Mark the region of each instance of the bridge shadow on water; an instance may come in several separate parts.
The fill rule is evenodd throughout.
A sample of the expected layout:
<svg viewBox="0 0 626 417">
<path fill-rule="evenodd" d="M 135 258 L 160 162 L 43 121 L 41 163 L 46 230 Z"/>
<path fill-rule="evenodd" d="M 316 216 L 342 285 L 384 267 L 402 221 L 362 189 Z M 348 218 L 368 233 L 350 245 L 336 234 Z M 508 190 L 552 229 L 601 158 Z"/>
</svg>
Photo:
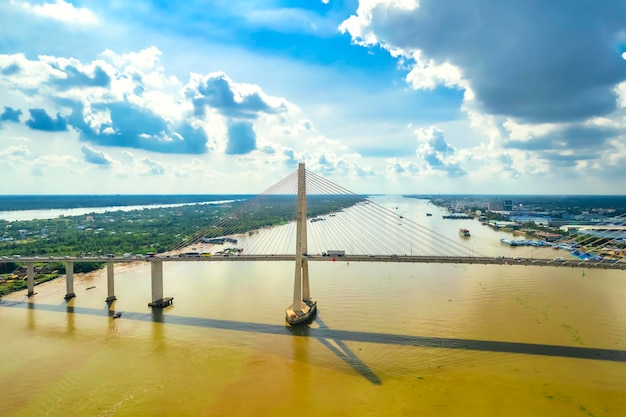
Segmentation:
<svg viewBox="0 0 626 417">
<path fill-rule="evenodd" d="M 535 355 L 579 359 L 588 359 L 626 363 L 626 350 L 511 342 L 407 335 L 331 329 L 318 316 L 315 320 L 319 328 L 304 326 L 291 328 L 286 325 L 257 323 L 216 319 L 170 315 L 159 309 L 153 309 L 152 313 L 130 312 L 121 312 L 120 319 L 198 327 L 265 334 L 315 338 L 364 377 L 374 384 L 382 384 L 380 378 L 352 352 L 345 342 L 357 342 L 476 351 Z M 103 309 L 75 307 L 65 302 L 58 305 L 14 301 L 0 300 L 0 307 L 97 316 L 112 318 L 116 313 L 107 306 Z"/>
<path fill-rule="evenodd" d="M 354 352 L 345 344 L 344 340 L 333 337 L 330 337 L 318 334 L 320 329 L 330 330 L 318 315 L 317 315 L 314 321 L 321 327 L 319 329 L 311 328 L 308 326 L 299 326 L 291 328 L 291 332 L 295 335 L 301 337 L 315 337 L 318 341 L 369 381 L 377 385 L 381 385 L 382 381 L 366 364 L 362 362 Z"/>
</svg>

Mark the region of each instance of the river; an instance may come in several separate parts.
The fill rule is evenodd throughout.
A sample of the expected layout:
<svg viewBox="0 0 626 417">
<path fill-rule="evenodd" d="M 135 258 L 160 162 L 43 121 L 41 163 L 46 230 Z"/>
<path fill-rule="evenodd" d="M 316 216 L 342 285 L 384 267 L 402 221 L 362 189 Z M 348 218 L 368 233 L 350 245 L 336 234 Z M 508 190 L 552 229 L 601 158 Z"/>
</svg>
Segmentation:
<svg viewBox="0 0 626 417">
<path fill-rule="evenodd" d="M 292 416 L 297 413 L 321 416 L 626 416 L 626 277 L 623 271 L 592 270 L 506 265 L 453 265 L 323 262 L 310 264 L 312 296 L 318 300 L 319 315 L 309 328 L 288 329 L 284 321 L 284 311 L 291 301 L 294 267 L 291 262 L 261 262 L 167 263 L 164 268 L 164 295 L 174 297 L 174 304 L 160 313 L 147 308 L 150 296 L 150 265 L 146 261 L 116 266 L 115 283 L 117 299 L 108 310 L 105 271 L 75 276 L 75 298 L 66 303 L 64 278 L 35 287 L 37 294 L 28 301 L 21 293 L 5 297 L 0 304 L 0 356 L 1 416 Z M 422 200 L 379 197 L 381 204 L 396 207 L 405 217 L 431 223 L 443 234 L 458 237 L 459 226 L 471 228 L 471 249 L 489 254 L 502 250 L 498 239 L 504 235 L 475 223 L 441 219 L 439 209 Z M 119 319 L 112 318 L 112 311 L 123 312 Z"/>
<path fill-rule="evenodd" d="M 67 208 L 63 209 L 42 209 L 22 210 L 0 211 L 0 219 L 8 221 L 27 221 L 37 219 L 53 219 L 63 216 L 67 217 L 72 216 L 77 216 L 94 213 L 103 213 L 117 211 L 129 211 L 146 209 L 163 208 L 178 207 L 190 205 L 215 204 L 223 204 L 232 202 L 235 200 L 220 200 L 218 201 L 199 202 L 187 203 L 165 204 L 142 205 L 120 206 L 96 207 Z"/>
</svg>

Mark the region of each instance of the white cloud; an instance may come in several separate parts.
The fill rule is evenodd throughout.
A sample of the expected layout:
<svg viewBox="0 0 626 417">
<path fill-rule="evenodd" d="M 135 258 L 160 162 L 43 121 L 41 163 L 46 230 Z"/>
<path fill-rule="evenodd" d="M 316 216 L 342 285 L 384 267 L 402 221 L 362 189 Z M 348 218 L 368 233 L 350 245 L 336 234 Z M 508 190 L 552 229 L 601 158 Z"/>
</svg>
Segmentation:
<svg viewBox="0 0 626 417">
<path fill-rule="evenodd" d="M 63 155 L 42 155 L 33 160 L 30 166 L 31 173 L 35 176 L 43 176 L 51 174 L 55 176 L 59 175 L 63 176 L 71 175 L 79 171 L 74 167 L 78 167 L 77 160 L 73 156 Z M 55 171 L 63 171 L 59 173 Z"/>
<path fill-rule="evenodd" d="M 350 33 L 354 43 L 364 46 L 370 46 L 378 44 L 387 49 L 395 55 L 402 54 L 402 49 L 395 45 L 390 44 L 384 39 L 379 39 L 372 26 L 373 26 L 375 15 L 379 9 L 385 9 L 384 12 L 391 15 L 405 11 L 411 11 L 418 7 L 418 0 L 360 0 L 356 14 L 351 16 L 339 25 L 339 30 L 343 33 Z"/>
<path fill-rule="evenodd" d="M 453 177 L 463 176 L 467 174 L 465 170 L 461 167 L 456 148 L 446 142 L 443 131 L 433 126 L 426 128 L 420 128 L 414 131 L 414 133 L 418 140 L 418 146 L 416 152 L 417 159 L 422 166 L 424 170 L 430 171 L 441 172 Z"/>
<path fill-rule="evenodd" d="M 391 178 L 404 177 L 412 177 L 418 175 L 421 171 L 420 167 L 417 163 L 410 161 L 404 161 L 398 158 L 389 158 L 385 160 L 387 166 L 387 170 L 388 174 Z"/>
<path fill-rule="evenodd" d="M 195 73 L 190 74 L 190 80 L 182 90 L 184 95 L 193 102 L 196 114 L 204 114 L 206 105 L 227 116 L 241 118 L 256 118 L 262 114 L 270 115 L 275 114 L 287 114 L 297 111 L 297 107 L 282 98 L 266 95 L 258 85 L 235 82 L 223 72 L 215 72 L 204 75 Z"/>
<path fill-rule="evenodd" d="M 92 11 L 83 7 L 75 7 L 74 5 L 63 0 L 57 0 L 53 3 L 44 3 L 40 5 L 32 5 L 27 2 L 13 2 L 20 5 L 26 10 L 40 16 L 72 24 L 81 24 L 92 25 L 98 23 L 98 19 Z"/>
<path fill-rule="evenodd" d="M 25 145 L 11 145 L 4 149 L 0 149 L 0 160 L 2 160 L 2 167 L 0 168 L 0 172 L 2 172 L 3 182 L 0 188 L 0 190 L 8 190 L 16 186 L 19 188 L 19 184 L 26 178 L 29 176 L 34 159 L 33 152 Z M 24 193 L 24 191 L 15 190 L 19 193 Z"/>
<path fill-rule="evenodd" d="M 103 166 L 107 166 L 112 165 L 113 161 L 110 156 L 105 153 L 101 151 L 98 151 L 91 147 L 87 145 L 81 145 L 81 152 L 83 153 L 85 161 L 92 164 Z"/>
<path fill-rule="evenodd" d="M 147 175 L 162 175 L 165 173 L 165 169 L 164 165 L 160 163 L 149 158 L 146 158 L 142 160 L 143 164 L 147 167 L 147 171 L 144 173 Z"/>
<path fill-rule="evenodd" d="M 171 167 L 174 172 L 174 174 L 177 178 L 186 179 L 193 181 L 200 178 L 205 179 L 209 178 L 214 181 L 226 176 L 222 173 L 213 169 L 199 158 L 193 158 L 187 163 Z"/>
<path fill-rule="evenodd" d="M 420 50 L 411 52 L 411 57 L 414 62 L 411 69 L 406 77 L 406 81 L 415 89 L 432 90 L 440 85 L 450 88 L 459 88 L 464 89 L 468 88 L 467 82 L 463 78 L 461 69 L 447 62 L 437 63 L 432 59 L 424 59 Z"/>
</svg>

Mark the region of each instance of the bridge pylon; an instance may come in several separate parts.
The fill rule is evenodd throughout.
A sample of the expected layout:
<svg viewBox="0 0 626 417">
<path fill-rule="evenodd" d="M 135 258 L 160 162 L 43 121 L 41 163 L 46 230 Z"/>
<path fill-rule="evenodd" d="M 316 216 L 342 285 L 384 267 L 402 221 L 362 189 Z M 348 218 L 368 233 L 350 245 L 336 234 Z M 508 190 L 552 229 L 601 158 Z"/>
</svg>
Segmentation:
<svg viewBox="0 0 626 417">
<path fill-rule="evenodd" d="M 307 255 L 307 218 L 306 195 L 305 163 L 299 163 L 298 172 L 298 190 L 296 220 L 296 245 L 295 270 L 293 300 L 292 304 L 286 309 L 286 320 L 291 325 L 310 322 L 314 318 L 317 308 L 317 301 L 310 297 L 309 275 Z"/>
</svg>

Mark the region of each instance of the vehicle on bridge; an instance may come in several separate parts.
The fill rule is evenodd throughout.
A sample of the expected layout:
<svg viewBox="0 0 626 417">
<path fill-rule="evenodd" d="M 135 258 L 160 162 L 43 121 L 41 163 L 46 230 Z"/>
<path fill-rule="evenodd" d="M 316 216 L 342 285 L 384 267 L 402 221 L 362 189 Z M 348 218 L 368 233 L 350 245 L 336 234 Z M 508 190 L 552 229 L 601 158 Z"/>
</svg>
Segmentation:
<svg viewBox="0 0 626 417">
<path fill-rule="evenodd" d="M 333 256 L 338 257 L 345 256 L 345 250 L 328 250 L 327 252 L 323 253 L 322 252 L 322 256 Z"/>
<path fill-rule="evenodd" d="M 183 252 L 178 255 L 178 257 L 185 258 L 200 257 L 202 253 L 198 252 Z"/>
</svg>

